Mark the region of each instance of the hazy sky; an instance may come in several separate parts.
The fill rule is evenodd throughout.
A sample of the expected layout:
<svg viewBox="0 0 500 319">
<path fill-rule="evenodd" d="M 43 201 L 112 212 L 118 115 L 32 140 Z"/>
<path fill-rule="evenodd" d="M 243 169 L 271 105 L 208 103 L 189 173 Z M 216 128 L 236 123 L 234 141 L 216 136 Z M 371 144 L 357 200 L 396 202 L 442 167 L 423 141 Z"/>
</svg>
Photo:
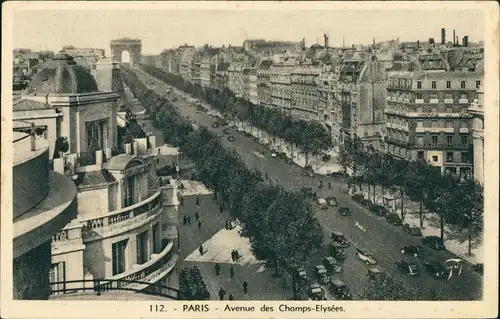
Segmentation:
<svg viewBox="0 0 500 319">
<path fill-rule="evenodd" d="M 469 35 L 469 41 L 475 42 L 483 40 L 484 26 L 482 11 L 461 10 L 344 10 L 340 9 L 314 10 L 193 10 L 185 9 L 167 10 L 154 8 L 150 10 L 14 10 L 14 48 L 26 47 L 35 50 L 59 50 L 64 45 L 103 48 L 109 55 L 109 43 L 111 39 L 126 37 L 142 39 L 142 54 L 158 54 L 164 49 L 187 43 L 200 46 L 206 43 L 217 46 L 224 44 L 242 45 L 244 40 L 250 38 L 280 39 L 298 41 L 305 37 L 308 46 L 316 42 L 317 37 L 321 44 L 323 31 L 329 33 L 331 46 L 341 45 L 343 36 L 347 45 L 362 43 L 367 44 L 372 42 L 373 36 L 378 40 L 387 40 L 399 37 L 401 41 L 410 40 L 427 40 L 430 36 L 439 41 L 441 27 L 447 28 L 447 41 L 452 39 L 453 28 L 460 39 L 465 35 Z"/>
</svg>

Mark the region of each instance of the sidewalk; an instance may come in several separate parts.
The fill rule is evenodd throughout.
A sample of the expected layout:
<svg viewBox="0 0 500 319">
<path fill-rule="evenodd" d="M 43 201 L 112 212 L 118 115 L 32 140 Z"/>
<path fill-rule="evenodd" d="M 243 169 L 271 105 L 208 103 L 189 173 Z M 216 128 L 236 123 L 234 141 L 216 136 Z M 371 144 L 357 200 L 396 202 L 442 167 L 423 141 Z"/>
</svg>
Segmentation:
<svg viewBox="0 0 500 319">
<path fill-rule="evenodd" d="M 283 278 L 276 279 L 271 276 L 272 271 L 263 267 L 251 253 L 248 239 L 240 237 L 237 228 L 230 230 L 225 230 L 225 222 L 229 216 L 228 212 L 219 213 L 218 205 L 213 199 L 213 195 L 198 195 L 200 207 L 196 205 L 196 196 L 184 196 L 184 206 L 179 206 L 181 223 L 179 228 L 181 251 L 181 259 L 178 264 L 179 269 L 196 265 L 200 271 L 213 300 L 219 300 L 218 292 L 221 287 L 228 292 L 224 300 L 227 300 L 230 292 L 236 300 L 285 300 L 291 298 L 291 290 L 281 287 Z M 231 261 L 231 252 L 235 248 L 244 257 L 236 263 Z M 202 225 L 200 230 L 196 224 L 194 214 L 197 211 L 201 217 Z M 186 215 L 192 217 L 191 225 L 183 225 L 182 218 Z M 215 274 L 214 268 L 215 263 L 219 263 L 221 270 L 219 278 Z M 235 274 L 234 278 L 229 278 L 229 264 L 233 264 Z M 242 285 L 243 281 L 247 281 L 249 290 L 248 294 L 244 295 Z M 206 251 L 201 257 L 198 249 L 201 243 Z"/>
</svg>

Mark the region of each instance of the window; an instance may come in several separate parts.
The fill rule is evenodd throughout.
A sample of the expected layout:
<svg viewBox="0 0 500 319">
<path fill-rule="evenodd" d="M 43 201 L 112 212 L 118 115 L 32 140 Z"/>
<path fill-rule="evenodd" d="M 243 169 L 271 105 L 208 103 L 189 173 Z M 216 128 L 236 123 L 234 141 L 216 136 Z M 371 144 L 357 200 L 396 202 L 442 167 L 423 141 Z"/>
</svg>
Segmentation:
<svg viewBox="0 0 500 319">
<path fill-rule="evenodd" d="M 468 142 L 467 144 L 468 140 L 467 136 L 462 136 L 461 139 L 461 145 L 465 145 L 464 146 L 468 144 Z"/>
<path fill-rule="evenodd" d="M 417 81 L 417 89 L 421 89 L 422 87 L 422 82 L 421 81 Z"/>
<path fill-rule="evenodd" d="M 432 89 L 436 89 L 437 85 L 436 86 L 436 81 L 431 81 L 431 85 Z"/>
<path fill-rule="evenodd" d="M 416 95 L 416 99 L 422 99 L 423 97 L 422 93 L 417 93 Z"/>
<path fill-rule="evenodd" d="M 461 89 L 465 89 L 466 87 L 466 82 L 464 81 L 459 82 L 461 83 Z"/>
<path fill-rule="evenodd" d="M 124 197 L 123 207 L 127 207 L 134 204 L 134 181 L 133 177 L 125 177 L 124 180 Z"/>
<path fill-rule="evenodd" d="M 447 136 L 447 145 L 452 145 L 453 143 L 453 137 L 451 136 Z"/>
<path fill-rule="evenodd" d="M 137 235 L 137 264 L 141 264 L 145 263 L 148 259 L 148 232 L 147 230 Z"/>
<path fill-rule="evenodd" d="M 58 262 L 60 263 L 56 263 L 52 264 L 49 273 L 49 282 L 51 283 L 50 287 L 52 291 L 60 290 L 64 290 L 65 286 L 65 263 L 63 262 Z M 62 291 L 60 292 L 53 293 L 55 294 L 59 294 L 63 293 Z M 57 282 L 62 282 L 64 283 L 56 284 L 52 284 Z"/>
<path fill-rule="evenodd" d="M 467 122 L 465 121 L 461 121 L 461 125 L 460 123 L 461 126 L 459 127 L 463 128 L 467 128 L 468 126 L 467 127 Z"/>
<path fill-rule="evenodd" d="M 468 99 L 468 95 L 465 93 L 461 93 L 460 95 L 460 99 Z"/>
<path fill-rule="evenodd" d="M 438 156 L 434 155 L 432 157 L 432 161 L 434 162 L 438 162 Z"/>
<path fill-rule="evenodd" d="M 469 163 L 470 161 L 469 157 L 469 153 L 467 152 L 461 152 L 461 159 L 462 163 Z"/>
<path fill-rule="evenodd" d="M 438 138 L 439 137 L 435 136 L 430 137 L 432 138 L 432 144 L 435 145 L 438 143 Z"/>
<path fill-rule="evenodd" d="M 480 86 L 481 84 L 481 81 L 479 80 L 477 80 L 475 81 L 476 85 L 477 90 Z"/>
<path fill-rule="evenodd" d="M 434 120 L 433 122 L 432 120 L 432 128 L 438 128 L 438 121 Z"/>
<path fill-rule="evenodd" d="M 113 276 L 124 272 L 126 267 L 125 260 L 126 256 L 125 255 L 128 242 L 128 240 L 126 239 L 119 242 L 115 243 L 112 244 L 112 260 L 113 272 Z"/>
<path fill-rule="evenodd" d="M 447 152 L 446 154 L 446 158 L 447 162 L 453 162 L 453 152 Z"/>
<path fill-rule="evenodd" d="M 86 123 L 87 141 L 87 149 L 92 148 L 96 148 L 100 150 L 104 149 L 106 145 L 107 136 L 106 131 L 106 121 L 95 121 Z"/>
<path fill-rule="evenodd" d="M 424 157 L 424 152 L 422 151 L 418 151 L 417 154 L 417 158 L 419 159 L 423 159 Z"/>
<path fill-rule="evenodd" d="M 453 111 L 452 107 L 446 107 L 446 113 L 453 113 Z"/>
<path fill-rule="evenodd" d="M 451 81 L 446 81 L 446 88 L 449 89 L 451 88 Z"/>
<path fill-rule="evenodd" d="M 417 145 L 423 145 L 423 137 L 417 137 L 416 140 Z"/>
<path fill-rule="evenodd" d="M 430 99 L 438 99 L 437 93 L 432 93 L 430 97 Z"/>
<path fill-rule="evenodd" d="M 453 99 L 453 98 L 452 94 L 448 93 L 445 94 L 445 99 L 449 100 Z"/>
<path fill-rule="evenodd" d="M 466 108 L 461 108 L 461 112 L 459 113 L 463 114 L 467 114 L 468 113 L 468 109 Z"/>
<path fill-rule="evenodd" d="M 446 128 L 453 128 L 453 122 L 451 121 L 446 121 Z"/>
<path fill-rule="evenodd" d="M 417 107 L 417 112 L 419 113 L 423 113 L 423 107 Z"/>
</svg>

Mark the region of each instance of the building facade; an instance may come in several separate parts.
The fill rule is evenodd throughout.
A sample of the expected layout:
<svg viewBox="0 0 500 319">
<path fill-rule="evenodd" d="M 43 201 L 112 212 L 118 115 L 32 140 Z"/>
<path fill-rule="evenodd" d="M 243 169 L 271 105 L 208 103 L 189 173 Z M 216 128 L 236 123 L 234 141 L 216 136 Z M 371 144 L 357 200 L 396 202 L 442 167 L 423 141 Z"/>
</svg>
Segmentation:
<svg viewBox="0 0 500 319">
<path fill-rule="evenodd" d="M 296 66 L 295 60 L 288 60 L 286 61 L 281 61 L 272 65 L 269 72 L 271 93 L 271 105 L 276 108 L 287 114 L 291 114 L 292 106 L 292 94 L 291 79 L 290 75 Z"/>
<path fill-rule="evenodd" d="M 476 98 L 476 92 L 482 81 L 482 74 L 470 72 L 433 72 L 417 71 L 402 73 L 392 76 L 389 81 L 387 91 L 387 105 L 385 110 L 386 124 L 385 144 L 389 153 L 409 160 L 424 159 L 432 165 L 440 167 L 442 171 L 468 176 L 472 174 L 472 120 L 472 115 L 467 110 Z"/>
<path fill-rule="evenodd" d="M 473 140 L 473 161 L 474 179 L 484 186 L 484 88 L 481 84 L 481 86 L 477 91 L 478 99 L 474 101 L 469 109 L 469 113 L 473 116 L 472 134 Z"/>
<path fill-rule="evenodd" d="M 265 106 L 271 106 L 271 100 L 270 77 L 270 68 L 273 63 L 273 60 L 263 60 L 259 65 L 257 69 L 256 75 L 257 79 L 257 94 L 258 104 Z"/>
<path fill-rule="evenodd" d="M 319 79 L 321 72 L 321 68 L 316 65 L 311 65 L 303 64 L 294 68 L 291 72 L 290 79 L 292 94 L 292 116 L 306 120 L 319 120 L 319 91 L 318 89 Z"/>
</svg>

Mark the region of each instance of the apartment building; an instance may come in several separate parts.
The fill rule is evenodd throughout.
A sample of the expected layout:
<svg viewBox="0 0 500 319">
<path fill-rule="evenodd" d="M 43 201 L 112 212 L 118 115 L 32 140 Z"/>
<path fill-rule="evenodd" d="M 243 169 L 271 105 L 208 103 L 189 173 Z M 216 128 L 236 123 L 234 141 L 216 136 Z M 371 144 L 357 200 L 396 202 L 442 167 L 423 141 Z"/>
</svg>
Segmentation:
<svg viewBox="0 0 500 319">
<path fill-rule="evenodd" d="M 286 59 L 272 65 L 269 72 L 271 92 L 271 105 L 281 110 L 287 114 L 291 114 L 292 106 L 292 95 L 291 78 L 290 76 L 297 64 L 295 59 Z"/>
<path fill-rule="evenodd" d="M 482 84 L 477 91 L 478 99 L 474 100 L 469 109 L 469 113 L 473 116 L 472 134 L 473 140 L 473 166 L 474 178 L 482 185 L 484 185 L 484 87 Z"/>
<path fill-rule="evenodd" d="M 274 62 L 271 60 L 263 60 L 259 65 L 256 72 L 257 80 L 257 94 L 258 104 L 265 106 L 271 106 L 271 99 L 270 76 L 270 68 Z"/>
<path fill-rule="evenodd" d="M 436 72 L 417 71 L 397 73 L 391 76 L 388 82 L 385 113 L 386 121 L 386 128 L 385 140 L 387 152 L 396 156 L 410 160 L 421 158 L 427 160 L 430 164 L 441 168 L 442 172 L 449 172 L 467 176 L 472 174 L 472 116 L 468 110 L 471 105 L 477 98 L 476 90 L 480 87 L 483 77 L 481 73 L 471 72 Z"/>
<path fill-rule="evenodd" d="M 302 64 L 293 69 L 290 74 L 290 79 L 292 94 L 292 116 L 307 120 L 318 120 L 319 112 L 318 106 L 319 102 L 319 96 L 318 85 L 321 69 L 318 65 L 308 64 Z"/>
<path fill-rule="evenodd" d="M 245 62 L 234 62 L 229 65 L 228 70 L 228 86 L 231 91 L 237 96 L 239 97 L 243 97 L 243 70 L 245 66 Z"/>
</svg>

